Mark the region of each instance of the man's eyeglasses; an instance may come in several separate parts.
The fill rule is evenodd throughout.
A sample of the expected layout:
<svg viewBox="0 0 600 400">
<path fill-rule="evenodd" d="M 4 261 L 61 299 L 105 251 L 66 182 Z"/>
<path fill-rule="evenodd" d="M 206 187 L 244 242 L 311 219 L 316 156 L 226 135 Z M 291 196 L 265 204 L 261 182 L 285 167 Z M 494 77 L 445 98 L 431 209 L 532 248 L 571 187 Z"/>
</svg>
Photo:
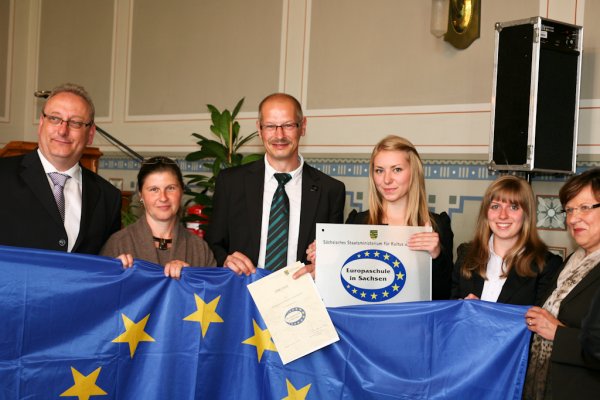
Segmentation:
<svg viewBox="0 0 600 400">
<path fill-rule="evenodd" d="M 596 203 L 598 204 L 590 205 L 581 205 L 578 207 L 568 207 L 562 210 L 563 213 L 565 213 L 570 216 L 574 215 L 578 212 L 583 213 L 581 214 L 586 214 L 593 210 L 594 209 L 600 207 L 600 203 Z"/>
<path fill-rule="evenodd" d="M 261 130 L 265 131 L 267 133 L 272 133 L 276 132 L 277 128 L 282 128 L 283 131 L 288 132 L 292 132 L 296 130 L 299 126 L 301 124 L 297 123 L 283 123 L 285 124 L 278 125 L 272 124 L 260 125 Z"/>
<path fill-rule="evenodd" d="M 66 123 L 69 128 L 74 129 L 80 129 L 84 127 L 88 127 L 92 125 L 93 121 L 86 123 L 82 121 L 70 120 L 64 120 L 57 116 L 52 115 L 48 115 L 43 112 L 42 113 L 43 116 L 51 125 L 58 126 L 62 125 L 62 123 Z"/>
</svg>

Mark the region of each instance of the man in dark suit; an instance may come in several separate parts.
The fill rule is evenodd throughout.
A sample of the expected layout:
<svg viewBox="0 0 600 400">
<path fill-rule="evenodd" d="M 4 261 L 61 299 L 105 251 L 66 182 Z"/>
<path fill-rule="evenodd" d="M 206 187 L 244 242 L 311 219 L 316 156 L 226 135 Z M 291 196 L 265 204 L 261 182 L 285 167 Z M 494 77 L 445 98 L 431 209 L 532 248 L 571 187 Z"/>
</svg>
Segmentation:
<svg viewBox="0 0 600 400">
<path fill-rule="evenodd" d="M 67 84 L 54 88 L 43 108 L 38 125 L 38 150 L 25 155 L 0 159 L 0 180 L 3 186 L 3 194 L 0 198 L 0 244 L 4 245 L 93 254 L 97 254 L 108 237 L 120 228 L 121 195 L 117 189 L 98 175 L 80 166 L 79 161 L 86 146 L 91 145 L 95 134 L 94 115 L 94 106 L 85 89 L 78 85 Z"/>
<path fill-rule="evenodd" d="M 271 204 L 278 187 L 277 174 L 287 173 L 291 179 L 285 184 L 285 192 L 289 201 L 289 229 L 285 264 L 301 261 L 306 262 L 306 249 L 315 239 L 317 223 L 343 223 L 345 188 L 342 183 L 306 164 L 298 151 L 299 141 L 306 131 L 306 119 L 303 115 L 299 102 L 292 96 L 277 92 L 265 98 L 259 105 L 259 118 L 256 125 L 266 151 L 264 160 L 221 171 L 217 179 L 213 202 L 213 210 L 206 238 L 217 259 L 217 264 L 227 267 L 239 274 L 255 273 L 255 267 L 263 267 L 270 262 L 271 256 L 267 254 L 267 241 L 269 234 L 269 220 L 271 212 Z"/>
</svg>

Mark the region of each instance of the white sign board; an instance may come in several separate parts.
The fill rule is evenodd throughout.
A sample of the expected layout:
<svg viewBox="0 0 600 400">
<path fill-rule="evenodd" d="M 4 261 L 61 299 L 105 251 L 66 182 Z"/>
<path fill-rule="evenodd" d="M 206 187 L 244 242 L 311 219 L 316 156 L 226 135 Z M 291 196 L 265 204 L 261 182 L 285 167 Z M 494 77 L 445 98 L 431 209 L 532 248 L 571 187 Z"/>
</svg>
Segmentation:
<svg viewBox="0 0 600 400">
<path fill-rule="evenodd" d="M 373 225 L 327 224 L 317 224 L 316 241 L 316 285 L 327 307 L 384 303 L 393 303 L 431 300 L 431 255 L 424 251 L 413 251 L 408 248 L 407 241 L 416 232 L 431 232 L 432 227 L 416 227 Z"/>
</svg>

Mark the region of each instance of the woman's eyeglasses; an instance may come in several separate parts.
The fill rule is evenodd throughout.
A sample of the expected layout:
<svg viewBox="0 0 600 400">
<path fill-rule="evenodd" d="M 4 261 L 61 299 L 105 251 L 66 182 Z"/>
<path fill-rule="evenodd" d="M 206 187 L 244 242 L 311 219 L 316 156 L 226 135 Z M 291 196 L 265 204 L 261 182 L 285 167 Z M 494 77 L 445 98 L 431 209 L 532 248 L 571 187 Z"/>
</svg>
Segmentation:
<svg viewBox="0 0 600 400">
<path fill-rule="evenodd" d="M 594 209 L 600 207 L 600 203 L 596 203 L 598 204 L 588 205 L 581 205 L 578 207 L 568 207 L 562 210 L 563 213 L 565 213 L 570 216 L 575 215 L 578 211 L 582 214 L 586 214 L 593 210 Z"/>
</svg>

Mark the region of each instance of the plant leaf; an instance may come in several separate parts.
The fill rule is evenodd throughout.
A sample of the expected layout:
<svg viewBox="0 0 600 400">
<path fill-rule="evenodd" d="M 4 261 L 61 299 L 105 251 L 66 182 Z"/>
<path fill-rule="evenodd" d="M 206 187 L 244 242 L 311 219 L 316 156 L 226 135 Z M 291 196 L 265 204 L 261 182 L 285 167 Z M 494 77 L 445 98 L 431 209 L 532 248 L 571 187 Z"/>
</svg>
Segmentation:
<svg viewBox="0 0 600 400">
<path fill-rule="evenodd" d="M 235 147 L 236 143 L 237 143 L 240 126 L 239 122 L 235 121 L 234 123 L 233 121 L 232 128 L 233 140 L 234 148 L 236 148 L 238 147 Z"/>
<path fill-rule="evenodd" d="M 222 111 L 221 117 L 218 129 L 221 131 L 224 142 L 223 143 L 227 150 L 229 149 L 229 140 L 230 136 L 229 127 L 232 120 L 232 118 L 229 110 L 226 109 Z"/>
<path fill-rule="evenodd" d="M 201 151 L 206 154 L 205 158 L 212 157 L 219 159 L 226 160 L 227 158 L 227 150 L 225 146 L 219 142 L 208 140 L 203 143 Z"/>
<path fill-rule="evenodd" d="M 234 150 L 236 151 L 242 146 L 249 141 L 253 139 L 258 136 L 258 132 L 256 131 L 244 138 L 243 136 L 240 136 L 237 145 L 236 145 Z"/>
<path fill-rule="evenodd" d="M 200 145 L 202 140 L 209 140 L 208 138 L 200 134 L 196 133 L 192 133 L 192 137 L 193 136 L 197 138 L 202 139 L 196 143 Z"/>
<path fill-rule="evenodd" d="M 215 113 L 220 114 L 219 110 L 211 104 L 207 104 L 207 109 L 210 111 L 211 115 Z"/>
<path fill-rule="evenodd" d="M 259 160 L 263 158 L 265 156 L 262 154 L 251 154 L 244 156 L 241 162 L 242 165 L 247 164 L 251 162 Z"/>
<path fill-rule="evenodd" d="M 245 97 L 242 97 L 238 102 L 235 107 L 232 114 L 232 119 L 235 119 L 243 104 L 245 99 Z"/>
</svg>

